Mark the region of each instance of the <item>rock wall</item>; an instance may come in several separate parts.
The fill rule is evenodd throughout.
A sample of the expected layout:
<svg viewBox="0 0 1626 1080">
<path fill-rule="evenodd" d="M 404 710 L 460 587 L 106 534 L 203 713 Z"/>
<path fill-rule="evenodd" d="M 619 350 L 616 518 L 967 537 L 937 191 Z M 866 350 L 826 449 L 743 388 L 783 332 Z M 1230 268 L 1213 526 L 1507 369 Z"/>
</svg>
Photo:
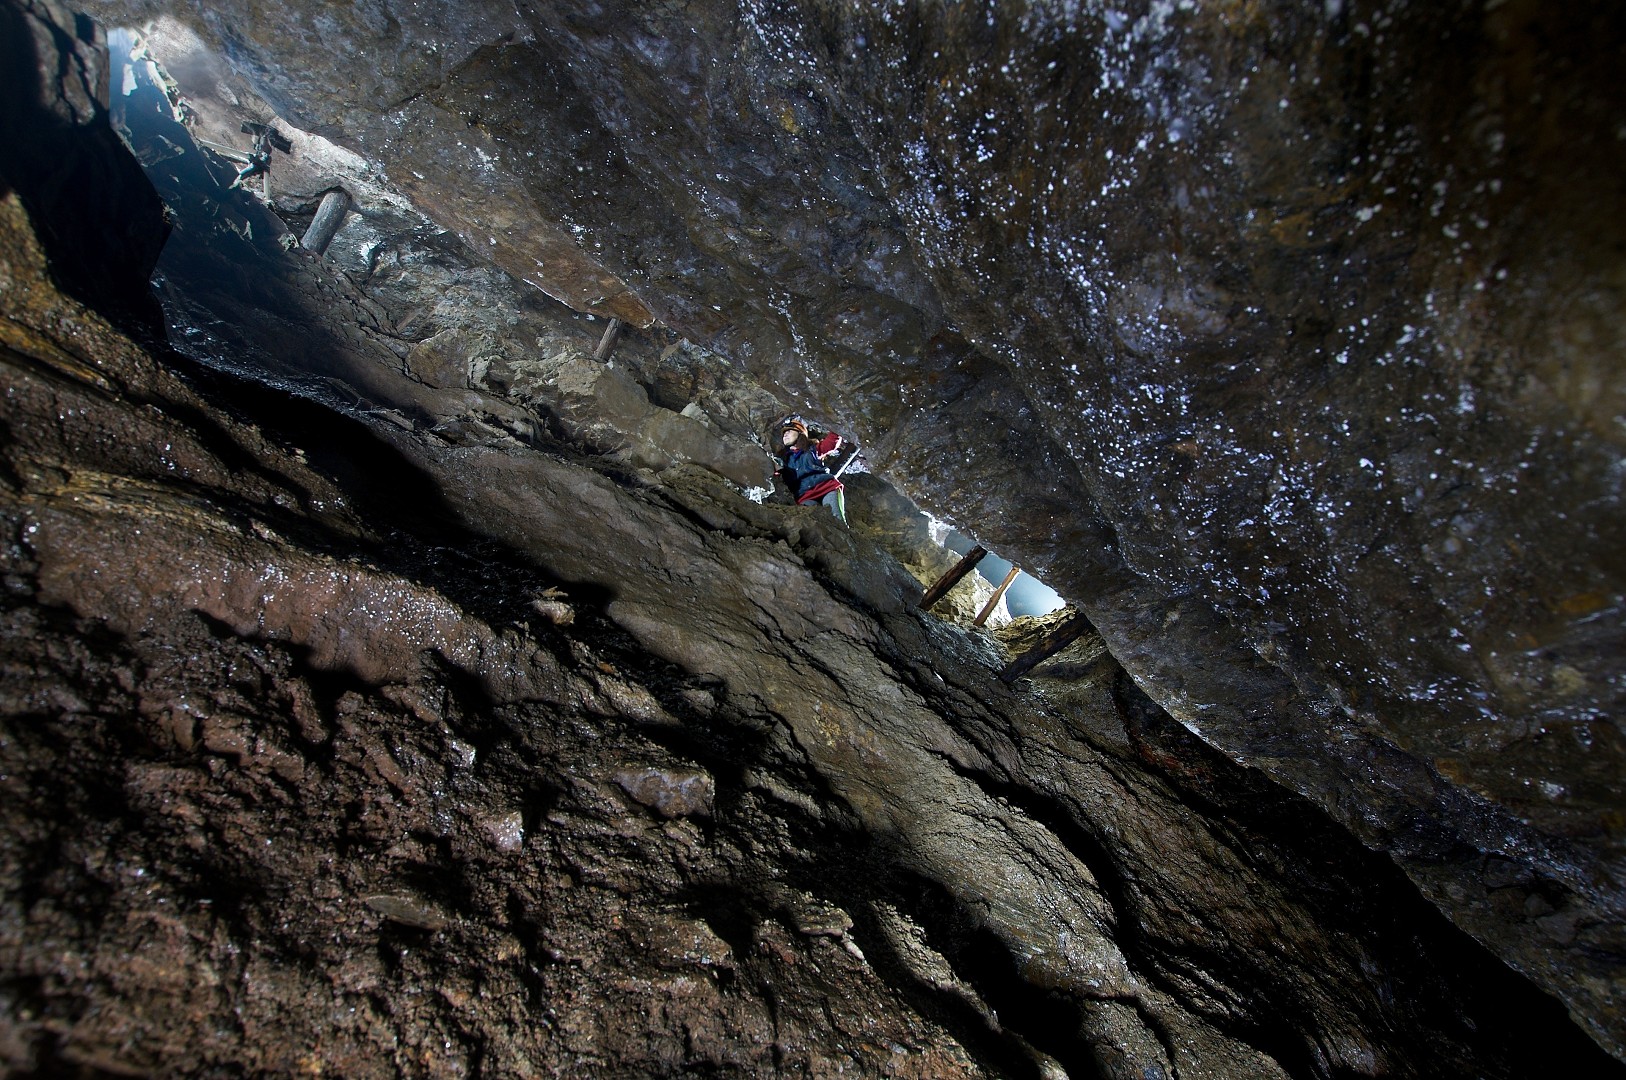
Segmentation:
<svg viewBox="0 0 1626 1080">
<path fill-rule="evenodd" d="M 1620 915 L 1620 445 L 1620 90 L 1610 74 L 1626 33 L 1611 5 L 1345 3 L 1304 6 L 740 5 L 680 11 L 657 5 L 319 7 L 210 4 L 191 18 L 286 116 L 367 153 L 438 218 L 562 296 L 580 268 L 555 264 L 515 216 L 557 223 L 665 324 L 745 365 L 768 385 L 866 435 L 880 467 L 923 503 L 1038 570 L 1083 607 L 1142 686 L 1203 739 L 1307 796 L 1397 863 L 1460 924 L 1569 1003 L 1607 1046 L 1623 1047 L 1616 994 Z M 97 11 L 131 19 L 142 5 L 107 5 Z"/>
<path fill-rule="evenodd" d="M 171 353 L 145 351 L 57 289 L 19 199 L 0 202 L 0 282 L 5 288 L 4 620 L 3 801 L 0 859 L 0 1060 L 13 1075 L 643 1075 L 702 1070 L 724 1075 L 1048 1076 L 1527 1075 L 1557 1054 L 1604 1075 L 1613 1065 L 1546 1001 L 1444 923 L 1396 873 L 1304 802 L 1206 749 L 1144 697 L 1093 637 L 1057 659 L 1031 690 L 1004 687 L 996 645 L 912 609 L 918 584 L 885 552 L 816 511 L 749 502 L 709 471 L 683 466 L 653 479 L 565 445 L 446 439 L 365 408 L 338 408 Z M 308 253 L 283 253 L 332 342 L 361 331 L 356 308 L 324 289 Z"/>
<path fill-rule="evenodd" d="M 472 249 L 588 309 L 661 321 L 864 437 L 877 463 L 922 501 L 1048 575 L 1101 630 L 1034 699 L 995 686 L 999 654 L 907 612 L 905 571 L 817 515 L 754 505 L 691 473 L 652 478 L 577 457 L 526 404 L 414 371 L 393 313 L 319 263 L 204 259 L 169 284 L 202 353 L 304 396 L 288 398 L 200 368 L 192 391 L 111 337 L 87 353 L 120 366 L 109 390 L 59 328 L 96 322 L 45 288 L 38 319 L 8 298 L 12 664 L 20 798 L 8 862 L 9 1061 L 174 1070 L 184 1021 L 217 1062 L 291 1072 L 296 1044 L 329 1069 L 409 1070 L 776 1068 L 1196 1075 L 1527 1074 L 1576 1036 L 1412 896 L 1413 887 L 1565 1005 L 1601 1044 L 1618 1051 L 1619 638 L 1616 216 L 1612 13 L 1503 4 L 1443 13 L 1404 5 L 1113 10 L 754 7 L 680 15 L 661 8 L 242 8 L 225 2 L 196 17 L 244 79 L 296 121 L 361 149 Z M 514 590 L 473 584 L 466 543 L 538 594 L 538 618 L 565 603 L 584 629 L 514 625 Z M 9 210 L 10 298 L 44 277 L 18 204 Z M 520 1037 L 501 1005 L 511 981 L 550 1022 Z M 49 812 L 56 745 L 72 747 L 67 825 Z M 545 854 L 559 879 L 496 866 L 512 846 Z M 534 239 L 562 228 L 580 243 L 562 268 Z M 345 436 L 303 411 L 314 397 L 354 418 Z M 172 417 L 148 434 L 122 411 L 143 401 Z M 417 992 L 447 969 L 467 977 L 438 998 Z M 122 553 L 151 546 L 154 570 L 137 575 Z M 490 745 L 491 774 L 459 762 Z M 349 390 L 314 393 L 318 367 Z"/>
</svg>

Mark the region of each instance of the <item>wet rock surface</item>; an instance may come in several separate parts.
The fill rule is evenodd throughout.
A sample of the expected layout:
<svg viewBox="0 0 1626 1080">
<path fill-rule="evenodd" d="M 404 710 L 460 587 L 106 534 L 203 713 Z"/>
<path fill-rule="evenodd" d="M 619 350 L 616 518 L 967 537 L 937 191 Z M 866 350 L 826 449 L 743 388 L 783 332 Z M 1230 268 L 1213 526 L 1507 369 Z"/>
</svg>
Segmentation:
<svg viewBox="0 0 1626 1080">
<path fill-rule="evenodd" d="M 1610 73 L 1626 31 L 1613 7 L 1346 3 L 1301 7 L 838 9 L 815 3 L 678 11 L 654 5 L 419 6 L 376 24 L 358 10 L 222 3 L 191 19 L 287 115 L 384 163 L 430 212 L 545 282 L 548 258 L 514 227 L 521 216 L 569 224 L 584 256 L 608 271 L 669 327 L 732 358 L 781 394 L 867 436 L 875 462 L 930 510 L 974 529 L 1079 602 L 1141 685 L 1206 741 L 1302 793 L 1399 864 L 1456 921 L 1570 1004 L 1604 1043 L 1619 1049 L 1620 894 L 1620 564 L 1619 242 L 1619 86 Z M 1519 865 L 1519 885 L 1489 887 L 1485 860 Z M 126 19 L 148 7 L 97 5 Z"/>
<path fill-rule="evenodd" d="M 565 447 L 459 446 L 361 410 L 345 413 L 166 354 L 187 382 L 53 289 L 16 200 L 5 208 L 7 288 L 30 298 L 6 322 L 42 335 L 71 323 L 111 392 L 42 348 L 8 350 L 5 607 L 4 1054 L 12 1072 L 644 1075 L 699 1068 L 730 1075 L 1308 1075 L 1349 1070 L 1518 1076 L 1534 1066 L 1527 1040 L 1604 1060 L 1560 1013 L 1452 930 L 1388 868 L 1303 804 L 1203 748 L 1108 662 L 1087 679 L 1051 661 L 1065 709 L 997 682 L 994 646 L 911 609 L 913 579 L 884 552 L 815 511 L 749 502 L 712 473 L 690 469 L 651 483 Z M 574 614 L 565 624 L 530 601 L 563 597 Z"/>
<path fill-rule="evenodd" d="M 1558 996 L 1595 1039 L 1618 1046 L 1618 441 L 1611 386 L 1614 219 L 1603 167 L 1564 189 L 1507 145 L 1581 165 L 1616 165 L 1599 71 L 1619 20 L 1500 4 L 1473 23 L 1407 8 L 1231 11 L 869 13 L 790 5 L 710 11 L 442 8 L 369 25 L 367 12 L 218 4 L 197 23 L 254 89 L 297 122 L 423 174 L 395 181 L 418 205 L 364 203 L 328 261 L 287 249 L 285 223 L 184 152 L 147 161 L 177 223 L 159 275 L 177 353 L 143 351 L 57 288 L 41 255 L 38 188 L 6 198 L 5 725 L 4 1064 L 16 1072 L 449 1074 L 1150 1075 L 1529 1075 L 1562 1060 L 1593 1076 L 1615 1068 L 1554 1005 L 1459 931 Z M 786 402 L 822 410 L 913 496 L 1047 574 L 1099 630 L 1006 689 L 999 644 L 913 611 L 919 574 L 820 510 L 750 502 L 710 470 L 634 450 L 629 437 L 662 412 L 748 443 Z M 526 275 L 590 312 L 634 319 L 615 370 L 586 366 L 605 323 L 524 290 Z M 563 230 L 577 259 L 549 277 L 538 238 Z M 132 295 L 146 268 L 128 253 L 103 260 Z M 1512 72 L 1558 119 L 1498 89 Z M 1044 628 L 1023 619 L 1003 633 L 1016 651 Z"/>
<path fill-rule="evenodd" d="M 10 1075 L 391 1075 L 646 1074 L 700 1067 L 741 1075 L 854 1072 L 925 1077 L 988 1074 L 915 992 L 833 944 L 781 930 L 773 882 L 817 865 L 806 821 L 791 821 L 735 779 L 706 827 L 652 812 L 622 791 L 629 759 L 688 794 L 687 805 L 656 796 L 656 809 L 696 811 L 709 775 L 684 770 L 692 744 L 736 776 L 762 722 L 721 712 L 715 738 L 694 727 L 696 706 L 721 685 L 662 665 L 598 613 L 568 639 L 522 601 L 560 592 L 537 566 L 466 535 L 414 535 L 431 521 L 401 478 L 347 492 L 305 462 L 304 444 L 332 448 L 335 422 L 359 441 L 351 456 L 383 468 L 391 452 L 360 424 L 286 396 L 201 377 L 214 403 L 55 289 L 18 199 L 3 203 L 8 446 L 5 453 L 4 824 L 0 1061 Z M 273 430 L 252 426 L 242 413 L 263 410 Z"/>
</svg>

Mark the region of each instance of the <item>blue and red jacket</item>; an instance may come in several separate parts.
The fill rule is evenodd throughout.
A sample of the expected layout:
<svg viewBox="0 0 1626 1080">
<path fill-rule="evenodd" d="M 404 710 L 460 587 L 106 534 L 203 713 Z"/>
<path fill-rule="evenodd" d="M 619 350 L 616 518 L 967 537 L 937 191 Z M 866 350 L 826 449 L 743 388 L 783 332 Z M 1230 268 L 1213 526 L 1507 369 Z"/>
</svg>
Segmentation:
<svg viewBox="0 0 1626 1080">
<path fill-rule="evenodd" d="M 821 498 L 833 491 L 844 488 L 824 464 L 824 459 L 837 451 L 843 443 L 841 436 L 832 432 L 824 435 L 817 444 L 784 454 L 782 460 L 781 474 L 792 491 L 798 504 L 804 504 Z"/>
</svg>

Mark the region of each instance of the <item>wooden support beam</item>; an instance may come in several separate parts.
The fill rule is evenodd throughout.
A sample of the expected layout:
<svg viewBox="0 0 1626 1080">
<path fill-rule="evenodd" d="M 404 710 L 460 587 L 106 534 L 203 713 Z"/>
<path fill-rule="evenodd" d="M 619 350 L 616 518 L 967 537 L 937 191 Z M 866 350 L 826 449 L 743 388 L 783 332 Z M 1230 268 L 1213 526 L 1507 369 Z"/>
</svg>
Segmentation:
<svg viewBox="0 0 1626 1080">
<path fill-rule="evenodd" d="M 973 622 L 973 627 L 979 627 L 983 625 L 991 614 L 1009 587 L 1021 571 L 1020 567 L 1013 565 L 1006 576 Z"/>
<path fill-rule="evenodd" d="M 610 323 L 594 353 L 594 358 L 601 361 L 609 359 L 623 324 L 620 319 L 611 317 Z"/>
<path fill-rule="evenodd" d="M 1086 616 L 1081 611 L 1044 638 L 1031 650 L 1008 665 L 999 678 L 1009 685 L 1038 664 L 1061 650 L 1092 628 Z"/>
<path fill-rule="evenodd" d="M 301 242 L 303 247 L 320 255 L 324 253 L 347 215 L 350 205 L 350 198 L 343 189 L 335 189 L 325 193 L 314 217 Z"/>
<path fill-rule="evenodd" d="M 975 546 L 958 563 L 925 592 L 918 606 L 923 610 L 928 610 L 938 602 L 943 596 L 981 561 L 988 553 L 986 549 L 980 546 Z"/>
<path fill-rule="evenodd" d="M 230 146 L 204 139 L 196 139 L 198 144 L 211 150 L 230 160 L 245 164 L 251 159 L 252 154 Z"/>
</svg>

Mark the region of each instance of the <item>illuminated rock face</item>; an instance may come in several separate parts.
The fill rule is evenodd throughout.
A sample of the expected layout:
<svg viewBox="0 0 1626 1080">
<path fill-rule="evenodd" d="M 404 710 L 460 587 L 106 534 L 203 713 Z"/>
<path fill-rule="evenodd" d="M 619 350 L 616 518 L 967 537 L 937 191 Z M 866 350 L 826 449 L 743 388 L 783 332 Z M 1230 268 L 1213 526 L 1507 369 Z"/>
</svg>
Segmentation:
<svg viewBox="0 0 1626 1080">
<path fill-rule="evenodd" d="M 1120 743 L 1177 789 L 1233 807 L 1266 789 L 1212 779 L 1238 761 L 1300 796 L 1392 862 L 1455 923 L 1568 1006 L 1593 1038 L 1618 1055 L 1621 905 L 1621 260 L 1620 15 L 1513 2 L 1453 15 L 1425 5 L 1132 6 L 1053 15 L 1006 6 L 901 11 L 817 5 L 666 7 L 225 3 L 180 9 L 287 118 L 363 152 L 471 251 L 581 309 L 660 323 L 734 362 L 783 399 L 860 435 L 876 467 L 923 504 L 1036 570 L 1087 612 L 1128 681 L 1112 682 Z M 896 789 L 875 794 L 868 713 L 819 756 L 820 716 L 790 718 L 811 769 L 866 830 L 907 837 L 907 867 L 989 917 L 1033 984 L 1079 994 L 1091 978 L 1158 1016 L 1238 1014 L 1242 1043 L 1296 1072 L 1393 1068 L 1404 1050 L 1375 1046 L 1370 1017 L 1330 1021 L 1312 990 L 1269 999 L 1253 919 L 1215 921 L 1203 944 L 1232 975 L 1203 1012 L 1199 978 L 1181 972 L 1174 901 L 1144 897 L 1101 868 L 1103 903 L 1146 934 L 1144 948 L 1091 941 L 1056 961 L 1018 896 L 984 897 L 976 872 L 948 873 L 977 842 L 909 832 Z M 522 545 L 526 508 L 504 505 L 498 484 L 466 517 L 570 579 L 626 589 L 642 570 L 601 556 L 625 541 L 590 534 L 572 550 Z M 678 632 L 680 606 L 621 599 L 606 614 L 663 660 L 737 680 L 716 647 L 738 629 Z M 1109 837 L 1086 774 L 997 736 L 978 746 L 1016 791 L 1043 790 Z M 1087 1042 L 1151 1062 L 1147 1028 L 1103 1005 L 1079 1021 Z M 729 535 L 773 536 L 743 508 L 688 510 Z M 1243 1076 L 1245 1052 L 1206 1035 L 1189 1043 Z M 484 491 L 469 455 L 436 477 L 451 490 Z M 888 579 L 875 573 L 846 589 L 883 612 Z M 763 588 L 780 588 L 790 567 L 749 560 Z M 1062 927 L 1091 923 L 1093 898 L 1083 886 Z M 1178 903 L 1223 912 L 1225 902 L 1194 884 Z M 1290 1052 L 1258 1016 L 1291 1012 Z M 1209 745 L 1186 744 L 1176 727 L 1144 735 L 1166 712 Z M 151 5 L 100 4 L 109 22 L 131 21 Z M 945 691 L 923 713 L 977 712 Z M 1296 813 L 1253 822 L 1278 843 Z M 575 480 L 557 490 L 561 507 L 598 489 Z M 751 701 L 783 692 L 757 671 Z M 1175 858 L 1198 882 L 1216 863 Z"/>
</svg>

